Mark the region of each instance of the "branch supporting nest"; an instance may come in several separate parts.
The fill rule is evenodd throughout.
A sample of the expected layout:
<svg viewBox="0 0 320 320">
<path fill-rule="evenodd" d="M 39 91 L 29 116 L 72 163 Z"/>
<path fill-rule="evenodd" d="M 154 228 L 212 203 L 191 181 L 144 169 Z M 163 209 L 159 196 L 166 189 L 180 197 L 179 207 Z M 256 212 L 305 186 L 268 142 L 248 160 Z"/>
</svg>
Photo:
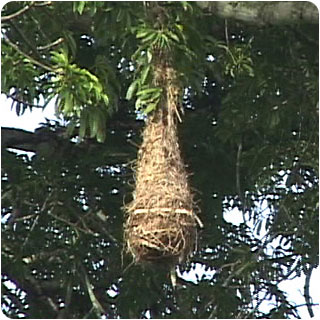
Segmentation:
<svg viewBox="0 0 320 320">
<path fill-rule="evenodd" d="M 156 71 L 155 84 L 163 88 L 165 93 L 160 105 L 153 115 L 149 118 L 143 133 L 143 142 L 138 152 L 137 164 L 135 170 L 135 182 L 134 200 L 125 207 L 127 215 L 124 230 L 124 236 L 126 244 L 126 251 L 132 255 L 136 263 L 159 261 L 172 262 L 182 261 L 195 249 L 197 224 L 202 228 L 202 223 L 195 213 L 196 208 L 188 182 L 187 175 L 180 151 L 177 133 L 177 120 L 181 121 L 178 109 L 178 95 L 179 89 L 175 83 L 175 71 L 166 65 L 160 65 Z"/>
</svg>

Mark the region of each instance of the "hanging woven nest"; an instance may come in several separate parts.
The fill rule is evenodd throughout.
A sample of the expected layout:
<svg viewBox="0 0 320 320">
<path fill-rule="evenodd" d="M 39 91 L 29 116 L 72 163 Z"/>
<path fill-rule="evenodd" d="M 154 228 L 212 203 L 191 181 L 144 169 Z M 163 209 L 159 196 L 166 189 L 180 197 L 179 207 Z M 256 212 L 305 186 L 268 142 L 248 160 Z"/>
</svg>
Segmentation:
<svg viewBox="0 0 320 320">
<path fill-rule="evenodd" d="M 166 83 L 165 95 L 161 105 L 148 120 L 143 133 L 143 142 L 138 152 L 137 165 L 135 171 L 135 188 L 133 201 L 126 206 L 127 215 L 124 234 L 127 251 L 132 254 L 135 262 L 165 261 L 175 262 L 184 260 L 195 247 L 196 235 L 196 221 L 200 222 L 195 214 L 193 197 L 188 183 L 187 174 L 181 156 L 177 134 L 177 90 L 172 81 L 172 68 L 161 68 L 162 83 Z"/>
</svg>

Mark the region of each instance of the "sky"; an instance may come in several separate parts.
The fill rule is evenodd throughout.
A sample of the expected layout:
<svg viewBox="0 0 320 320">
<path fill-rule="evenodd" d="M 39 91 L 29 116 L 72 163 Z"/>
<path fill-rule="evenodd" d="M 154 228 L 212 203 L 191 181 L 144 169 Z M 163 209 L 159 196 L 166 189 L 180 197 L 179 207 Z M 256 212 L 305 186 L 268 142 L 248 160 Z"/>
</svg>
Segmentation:
<svg viewBox="0 0 320 320">
<path fill-rule="evenodd" d="M 45 118 L 52 120 L 56 120 L 53 103 L 49 104 L 44 111 L 34 108 L 31 114 L 30 110 L 26 110 L 23 116 L 18 117 L 15 112 L 15 110 L 11 110 L 11 103 L 6 99 L 5 95 L 0 95 L 0 102 L 1 109 L 0 118 L 1 127 L 12 127 L 24 129 L 29 131 L 33 131 L 37 128 L 41 126 L 40 123 L 45 122 Z M 304 275 L 299 278 L 294 280 L 283 281 L 280 285 L 280 289 L 286 291 L 288 296 L 289 301 L 293 301 L 297 304 L 304 304 L 305 300 L 303 295 L 304 279 Z M 203 267 L 198 263 L 192 271 L 187 274 L 181 274 L 177 271 L 179 276 L 183 277 L 186 280 L 196 282 L 203 277 L 210 279 L 214 275 L 215 271 L 213 270 L 209 271 L 205 271 Z M 319 267 L 312 273 L 310 288 L 310 293 L 314 303 L 320 303 L 319 285 L 320 281 L 320 269 Z M 242 213 L 237 210 L 233 210 L 223 214 L 226 221 L 237 225 L 243 221 Z M 299 310 L 300 316 L 304 319 L 310 318 L 308 313 L 306 307 L 301 307 Z M 320 307 L 318 306 L 313 308 L 315 315 L 314 319 L 320 319 Z M 265 302 L 261 307 L 268 311 L 271 302 Z"/>
</svg>

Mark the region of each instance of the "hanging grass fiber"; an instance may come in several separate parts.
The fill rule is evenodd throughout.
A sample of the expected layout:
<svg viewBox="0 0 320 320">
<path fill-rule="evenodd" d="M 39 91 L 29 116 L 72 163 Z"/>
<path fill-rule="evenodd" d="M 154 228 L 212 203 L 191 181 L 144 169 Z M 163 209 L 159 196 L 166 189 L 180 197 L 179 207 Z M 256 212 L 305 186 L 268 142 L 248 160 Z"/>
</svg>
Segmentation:
<svg viewBox="0 0 320 320">
<path fill-rule="evenodd" d="M 156 261 L 175 262 L 184 260 L 195 247 L 196 235 L 196 222 L 200 222 L 194 212 L 194 203 L 192 194 L 188 183 L 186 170 L 181 157 L 177 134 L 177 102 L 178 98 L 177 88 L 174 84 L 174 72 L 171 68 L 162 66 L 159 71 L 158 82 L 165 88 L 164 99 L 160 102 L 160 106 L 147 121 L 143 134 L 143 141 L 138 153 L 138 157 L 135 172 L 135 188 L 133 201 L 126 206 L 127 215 L 124 230 L 126 249 L 133 257 L 135 262 L 139 263 Z"/>
</svg>

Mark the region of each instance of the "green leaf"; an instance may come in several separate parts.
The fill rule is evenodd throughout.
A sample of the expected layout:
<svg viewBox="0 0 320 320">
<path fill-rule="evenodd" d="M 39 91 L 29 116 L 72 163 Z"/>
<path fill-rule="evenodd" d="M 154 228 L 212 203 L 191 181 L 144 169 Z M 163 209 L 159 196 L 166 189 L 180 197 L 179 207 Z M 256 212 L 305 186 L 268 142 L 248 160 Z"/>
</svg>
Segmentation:
<svg viewBox="0 0 320 320">
<path fill-rule="evenodd" d="M 85 137 L 87 126 L 88 113 L 85 109 L 81 114 L 80 123 L 79 134 L 79 136 L 82 140 Z"/>
<path fill-rule="evenodd" d="M 104 142 L 106 135 L 106 120 L 104 115 L 102 114 L 100 114 L 98 130 L 96 135 L 97 141 L 101 143 Z"/>
<path fill-rule="evenodd" d="M 100 86 L 95 86 L 94 88 L 94 92 L 96 101 L 100 101 L 101 99 L 101 88 L 98 87 Z"/>
<path fill-rule="evenodd" d="M 131 100 L 137 88 L 139 82 L 140 81 L 136 80 L 132 82 L 129 87 L 126 94 L 126 98 L 127 100 Z"/>
<path fill-rule="evenodd" d="M 66 130 L 67 136 L 71 136 L 73 133 L 75 129 L 77 123 L 75 122 L 77 121 L 70 121 L 67 126 Z"/>
<path fill-rule="evenodd" d="M 168 32 L 168 36 L 176 42 L 180 42 L 179 38 L 176 34 L 172 32 Z"/>
<path fill-rule="evenodd" d="M 149 42 L 150 44 L 154 42 L 157 38 L 158 37 L 158 33 L 154 32 L 155 33 L 151 33 L 146 36 L 147 37 L 142 38 L 141 42 L 143 43 L 147 43 Z"/>
<path fill-rule="evenodd" d="M 185 31 L 184 30 L 184 29 L 183 25 L 177 23 L 176 25 L 175 23 L 175 27 L 181 32 Z"/>
<path fill-rule="evenodd" d="M 137 92 L 137 96 L 141 96 L 146 95 L 157 92 L 161 92 L 161 89 L 159 88 L 146 88 L 148 89 L 141 90 Z"/>
<path fill-rule="evenodd" d="M 151 63 L 152 59 L 152 54 L 150 50 L 147 50 L 146 52 L 147 58 L 147 62 L 150 63 Z"/>
<path fill-rule="evenodd" d="M 76 11 L 80 14 L 78 15 L 82 15 L 83 11 L 87 1 L 80 1 L 78 2 L 74 2 L 73 5 L 73 9 L 74 13 Z"/>
<path fill-rule="evenodd" d="M 142 70 L 141 75 L 141 83 L 142 85 L 145 84 L 147 77 L 148 77 L 151 66 L 149 65 L 148 65 Z"/>
<path fill-rule="evenodd" d="M 136 100 L 135 105 L 136 110 L 137 110 L 141 109 L 144 105 L 144 102 L 143 101 L 140 97 Z"/>
<path fill-rule="evenodd" d="M 91 109 L 89 115 L 89 122 L 90 134 L 90 138 L 94 138 L 96 136 L 98 129 L 99 115 L 96 109 Z"/>
<path fill-rule="evenodd" d="M 72 93 L 66 93 L 65 96 L 65 101 L 63 111 L 66 115 L 71 114 L 73 110 L 74 106 L 74 101 Z"/>
<path fill-rule="evenodd" d="M 109 98 L 107 94 L 102 94 L 102 98 L 106 106 L 110 105 L 109 104 Z"/>
<path fill-rule="evenodd" d="M 91 92 L 90 91 L 93 89 L 94 85 L 93 82 L 87 82 L 83 84 L 83 87 L 87 89 L 87 91 Z"/>
<path fill-rule="evenodd" d="M 143 30 L 144 31 L 138 31 L 136 35 L 136 38 L 141 39 L 139 38 L 144 38 L 151 33 L 149 32 L 151 31 L 147 31 Z"/>
<path fill-rule="evenodd" d="M 252 66 L 247 64 L 243 64 L 243 68 L 247 70 L 248 74 L 250 77 L 254 77 L 254 72 Z"/>
<path fill-rule="evenodd" d="M 154 103 L 151 103 L 145 108 L 143 112 L 146 114 L 150 113 L 151 112 L 156 109 L 158 102 Z"/>
<path fill-rule="evenodd" d="M 184 10 L 184 11 L 193 10 L 192 5 L 187 1 L 181 1 L 180 3 L 182 6 Z"/>
<path fill-rule="evenodd" d="M 98 130 L 96 137 L 97 137 L 97 141 L 101 143 L 103 143 L 105 141 L 106 135 L 105 130 Z"/>
</svg>

